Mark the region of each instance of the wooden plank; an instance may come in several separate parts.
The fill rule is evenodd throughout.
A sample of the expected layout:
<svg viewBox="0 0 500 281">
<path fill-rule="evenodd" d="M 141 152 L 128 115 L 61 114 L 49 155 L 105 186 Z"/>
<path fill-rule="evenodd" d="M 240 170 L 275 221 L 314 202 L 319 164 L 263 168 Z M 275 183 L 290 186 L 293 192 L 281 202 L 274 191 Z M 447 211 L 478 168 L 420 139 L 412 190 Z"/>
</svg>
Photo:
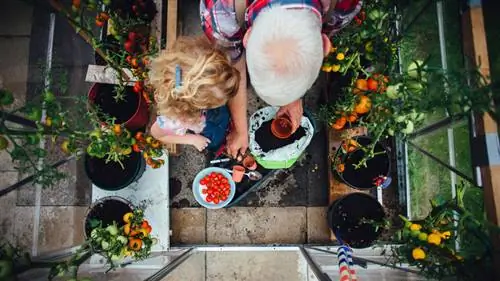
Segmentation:
<svg viewBox="0 0 500 281">
<path fill-rule="evenodd" d="M 178 1 L 176 0 L 168 0 L 167 9 L 167 14 L 166 33 L 167 33 L 166 37 L 166 42 L 167 48 L 171 46 L 176 39 L 178 34 Z"/>
<path fill-rule="evenodd" d="M 480 72 L 486 77 L 489 83 L 490 68 L 485 29 L 482 6 L 475 6 L 469 8 L 462 16 L 463 42 L 465 54 L 469 59 L 468 63 L 473 67 L 478 67 Z M 484 192 L 484 203 L 488 219 L 490 222 L 500 226 L 500 165 L 494 165 L 490 164 L 480 167 L 480 175 Z M 491 137 L 498 140 L 497 123 L 488 115 L 479 115 L 474 118 L 474 126 L 477 134 L 477 138 L 485 140 L 486 138 Z M 495 280 L 500 280 L 500 252 L 494 250 L 494 268 Z M 500 249 L 500 235 L 498 234 L 491 237 L 494 249 Z M 482 144 L 489 150 L 500 149 L 497 142 L 492 147 L 488 147 L 487 143 Z M 490 142 L 489 146 L 492 146 Z"/>
<path fill-rule="evenodd" d="M 355 192 L 362 192 L 362 191 L 354 189 L 342 182 L 337 179 L 331 169 L 328 169 L 329 187 L 329 204 L 332 204 L 334 201 L 343 196 Z M 329 159 L 331 164 L 334 159 L 335 153 L 340 147 L 342 141 L 341 132 L 335 130 L 328 126 L 328 143 Z M 347 133 L 353 137 L 366 135 L 366 128 L 356 128 L 352 129 L 348 129 Z M 337 241 L 335 236 L 332 231 L 330 237 L 331 241 Z"/>
<path fill-rule="evenodd" d="M 119 76 L 117 72 L 112 68 L 108 66 L 94 65 L 88 65 L 87 71 L 85 79 L 86 82 L 100 83 L 109 84 L 119 84 Z M 131 70 L 123 68 L 122 70 L 130 77 L 131 82 L 128 83 L 129 86 L 133 86 L 134 83 L 137 79 L 133 76 Z"/>
</svg>

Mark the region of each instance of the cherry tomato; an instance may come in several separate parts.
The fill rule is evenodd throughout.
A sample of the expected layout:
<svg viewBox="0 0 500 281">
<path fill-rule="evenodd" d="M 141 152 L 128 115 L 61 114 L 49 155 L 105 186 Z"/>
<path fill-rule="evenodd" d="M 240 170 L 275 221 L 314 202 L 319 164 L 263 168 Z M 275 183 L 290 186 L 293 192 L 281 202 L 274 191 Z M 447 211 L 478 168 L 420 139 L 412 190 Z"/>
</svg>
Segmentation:
<svg viewBox="0 0 500 281">
<path fill-rule="evenodd" d="M 220 199 L 216 197 L 216 199 L 215 197 L 213 201 L 214 203 L 215 204 L 219 204 L 220 200 Z"/>
<path fill-rule="evenodd" d="M 208 194 L 208 189 L 202 189 L 201 193 L 202 191 L 202 194 Z"/>
<path fill-rule="evenodd" d="M 212 197 L 208 196 L 207 196 L 205 200 L 207 202 L 212 202 Z"/>
</svg>

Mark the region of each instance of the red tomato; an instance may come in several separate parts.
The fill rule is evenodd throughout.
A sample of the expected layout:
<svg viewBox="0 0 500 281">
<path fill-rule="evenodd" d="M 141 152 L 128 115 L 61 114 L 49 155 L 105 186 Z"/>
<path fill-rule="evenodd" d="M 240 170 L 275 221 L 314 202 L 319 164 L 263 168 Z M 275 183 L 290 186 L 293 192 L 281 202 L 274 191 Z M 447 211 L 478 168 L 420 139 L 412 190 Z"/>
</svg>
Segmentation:
<svg viewBox="0 0 500 281">
<path fill-rule="evenodd" d="M 205 200 L 207 202 L 212 202 L 212 197 L 208 196 L 207 196 Z"/>
<path fill-rule="evenodd" d="M 215 197 L 213 201 L 214 203 L 215 204 L 219 204 L 220 200 L 220 199 L 216 197 L 216 199 Z"/>
<path fill-rule="evenodd" d="M 208 194 L 208 190 L 206 189 L 202 189 L 201 193 L 202 191 L 202 194 Z"/>
<path fill-rule="evenodd" d="M 204 179 L 201 179 L 200 182 L 201 185 L 206 185 L 207 183 L 208 182 Z"/>
</svg>

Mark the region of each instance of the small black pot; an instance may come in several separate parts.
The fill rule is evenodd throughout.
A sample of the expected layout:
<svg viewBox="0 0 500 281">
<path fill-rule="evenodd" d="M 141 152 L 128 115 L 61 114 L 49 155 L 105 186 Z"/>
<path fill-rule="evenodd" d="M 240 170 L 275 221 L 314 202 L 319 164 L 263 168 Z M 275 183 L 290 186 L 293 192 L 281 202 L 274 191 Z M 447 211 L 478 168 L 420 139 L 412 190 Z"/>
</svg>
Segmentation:
<svg viewBox="0 0 500 281">
<path fill-rule="evenodd" d="M 90 222 L 93 219 L 101 221 L 103 228 L 113 224 L 115 221 L 118 227 L 124 226 L 123 217 L 127 212 L 132 212 L 133 206 L 130 202 L 120 197 L 114 196 L 108 196 L 100 199 L 92 204 L 87 211 L 84 222 L 85 238 L 89 237 L 92 230 Z"/>
<path fill-rule="evenodd" d="M 102 189 L 112 191 L 123 189 L 141 177 L 145 169 L 145 162 L 141 154 L 137 152 L 132 152 L 129 156 L 122 161 L 124 168 L 118 163 L 111 161 L 107 163 L 102 159 L 90 156 L 86 153 L 85 157 L 85 170 L 92 183 Z"/>
<path fill-rule="evenodd" d="M 370 189 L 376 187 L 374 183 L 374 179 L 380 176 L 389 177 L 391 168 L 389 155 L 385 147 L 381 144 L 377 142 L 374 152 L 384 152 L 367 161 L 367 166 L 355 169 L 354 165 L 359 163 L 359 162 L 363 157 L 365 153 L 361 150 L 356 150 L 353 152 L 343 155 L 340 147 L 336 152 L 335 159 L 339 157 L 344 158 L 343 162 L 345 167 L 344 172 L 338 173 L 332 166 L 333 171 L 338 175 L 341 180 L 351 187 L 362 190 Z M 366 137 L 359 137 L 355 140 L 362 146 L 370 144 L 371 139 Z"/>
<path fill-rule="evenodd" d="M 328 224 L 330 228 L 337 237 L 338 240 L 343 242 L 354 248 L 365 248 L 371 246 L 378 238 L 382 231 L 382 227 L 377 228 L 375 224 L 383 222 L 385 215 L 384 209 L 377 200 L 377 199 L 364 193 L 356 192 L 344 196 L 334 201 L 328 211 Z"/>
</svg>

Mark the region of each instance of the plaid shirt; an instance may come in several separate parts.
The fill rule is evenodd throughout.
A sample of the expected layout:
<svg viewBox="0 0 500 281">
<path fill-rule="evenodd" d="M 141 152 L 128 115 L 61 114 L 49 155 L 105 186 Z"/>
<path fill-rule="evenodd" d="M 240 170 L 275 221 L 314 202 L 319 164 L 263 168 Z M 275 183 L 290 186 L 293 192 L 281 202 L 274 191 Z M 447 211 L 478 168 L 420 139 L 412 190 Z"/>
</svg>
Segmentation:
<svg viewBox="0 0 500 281">
<path fill-rule="evenodd" d="M 323 14 L 327 11 L 330 0 L 247 0 L 247 8 L 245 12 L 245 23 L 238 23 L 235 11 L 235 0 L 200 0 L 200 14 L 202 27 L 206 35 L 210 40 L 229 53 L 233 61 L 237 61 L 243 52 L 243 46 L 242 41 L 246 29 L 251 26 L 254 20 L 262 9 L 278 4 L 287 9 L 310 9 L 315 12 L 323 23 L 323 33 L 331 36 L 348 24 L 361 9 L 362 0 L 339 0 L 332 14 L 327 18 L 322 18 Z"/>
</svg>

